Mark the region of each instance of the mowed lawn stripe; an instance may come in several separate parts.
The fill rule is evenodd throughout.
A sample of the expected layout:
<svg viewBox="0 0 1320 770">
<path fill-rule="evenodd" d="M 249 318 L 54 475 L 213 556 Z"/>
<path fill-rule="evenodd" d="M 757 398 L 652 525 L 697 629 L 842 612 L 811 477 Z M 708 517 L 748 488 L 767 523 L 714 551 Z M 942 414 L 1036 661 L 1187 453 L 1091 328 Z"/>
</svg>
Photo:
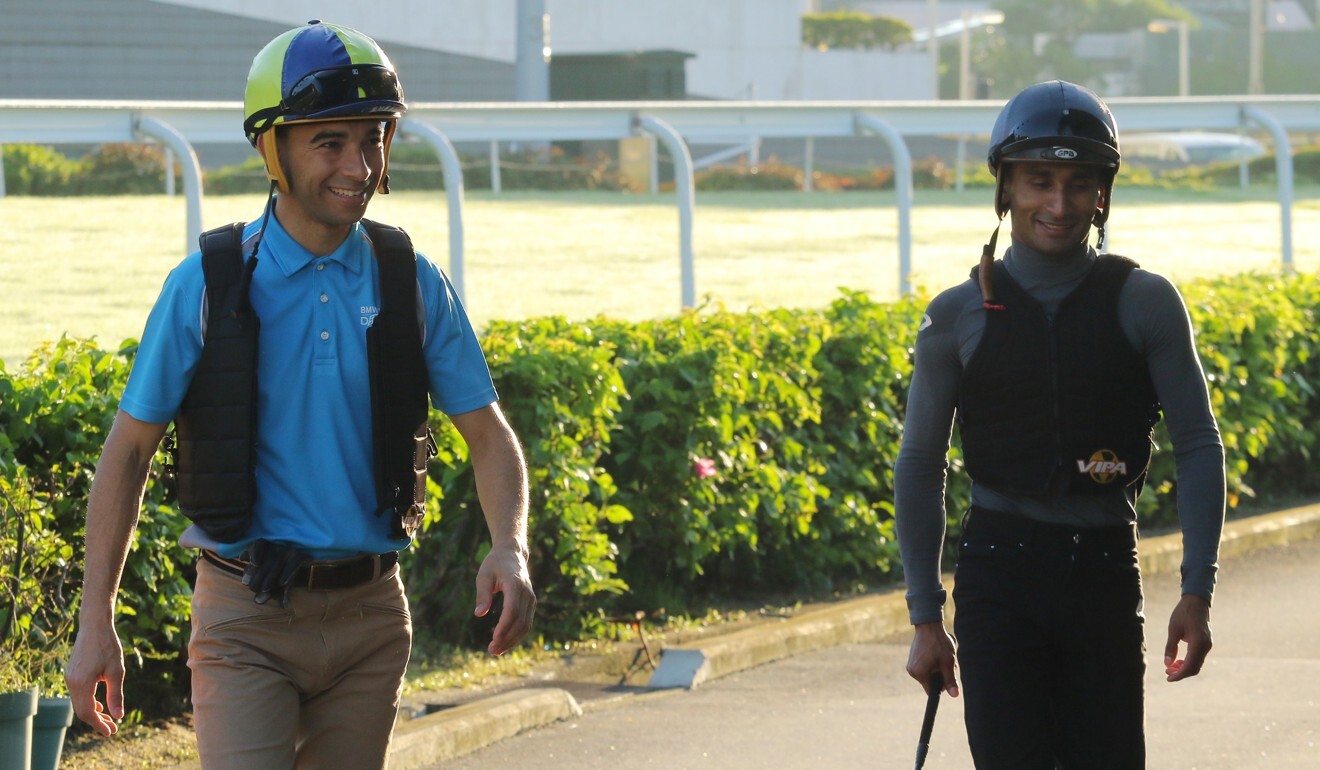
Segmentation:
<svg viewBox="0 0 1320 770">
<path fill-rule="evenodd" d="M 680 308 L 678 217 L 672 195 L 622 195 L 610 193 L 508 193 L 498 196 L 483 192 L 467 195 L 465 210 L 467 308 L 479 328 L 492 319 L 559 315 L 581 319 L 602 314 L 634 320 L 673 314 Z M 0 280 L 5 300 L 0 315 L 0 356 L 11 369 L 39 343 L 62 335 L 95 336 L 105 348 L 138 335 L 165 276 L 184 254 L 184 198 L 151 196 L 42 198 L 0 198 L 0 214 L 10 230 L 0 252 Z M 698 193 L 693 227 L 698 302 L 739 310 L 754 307 L 819 307 L 838 297 L 840 287 L 866 291 L 883 300 L 898 296 L 897 217 L 893 193 Z M 1276 270 L 1280 259 L 1279 209 L 1272 189 L 1203 191 L 1119 190 L 1110 224 L 1111 248 L 1176 281 L 1217 274 Z M 912 220 L 913 283 L 925 295 L 964 279 L 995 224 L 985 188 L 961 192 L 917 190 Z M 372 202 L 371 216 L 408 229 L 418 247 L 449 268 L 446 200 L 441 192 L 397 192 Z M 1299 271 L 1320 269 L 1320 187 L 1299 187 L 1293 213 L 1294 260 Z M 260 195 L 206 197 L 203 213 L 206 226 L 257 216 L 263 203 Z"/>
</svg>

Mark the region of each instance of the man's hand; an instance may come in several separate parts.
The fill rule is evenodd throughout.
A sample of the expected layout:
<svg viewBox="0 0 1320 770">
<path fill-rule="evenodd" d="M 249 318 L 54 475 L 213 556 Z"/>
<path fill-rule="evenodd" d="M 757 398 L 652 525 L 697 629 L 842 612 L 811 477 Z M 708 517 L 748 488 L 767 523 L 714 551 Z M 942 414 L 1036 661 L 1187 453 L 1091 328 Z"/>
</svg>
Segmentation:
<svg viewBox="0 0 1320 770">
<path fill-rule="evenodd" d="M 918 681 L 929 696 L 929 684 L 933 673 L 940 672 L 947 693 L 952 697 L 958 697 L 959 693 L 956 676 L 955 643 L 944 627 L 942 622 L 934 622 L 914 625 L 915 632 L 906 669 L 908 674 Z"/>
<path fill-rule="evenodd" d="M 477 593 L 474 614 L 482 618 L 490 612 L 495 593 L 503 593 L 503 608 L 487 650 L 493 655 L 501 655 L 519 643 L 530 630 L 536 608 L 536 598 L 531 584 L 526 554 L 514 548 L 497 546 L 491 550 L 481 564 L 476 580 Z"/>
<path fill-rule="evenodd" d="M 1209 603 L 1202 597 L 1190 594 L 1184 594 L 1170 617 L 1164 659 L 1167 681 L 1174 682 L 1198 675 L 1212 647 L 1212 637 L 1209 619 L 1210 613 Z M 1180 642 L 1187 642 L 1186 656 L 1183 660 L 1178 658 Z"/>
<path fill-rule="evenodd" d="M 65 680 L 75 714 L 102 736 L 110 736 L 117 732 L 116 720 L 122 719 L 124 713 L 123 698 L 123 683 L 125 671 L 121 644 L 112 626 L 103 632 L 92 632 L 85 624 L 77 635 L 66 669 Z M 96 699 L 98 684 L 105 682 L 105 706 Z"/>
</svg>

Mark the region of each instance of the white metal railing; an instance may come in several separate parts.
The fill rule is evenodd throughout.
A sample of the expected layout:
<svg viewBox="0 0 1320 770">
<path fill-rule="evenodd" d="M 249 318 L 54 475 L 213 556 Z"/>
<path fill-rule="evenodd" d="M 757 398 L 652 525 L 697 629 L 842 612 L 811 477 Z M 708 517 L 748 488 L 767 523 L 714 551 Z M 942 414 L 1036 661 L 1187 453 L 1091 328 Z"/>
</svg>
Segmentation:
<svg viewBox="0 0 1320 770">
<path fill-rule="evenodd" d="M 645 134 L 663 141 L 675 161 L 676 198 L 680 219 L 681 301 L 684 306 L 694 305 L 695 286 L 692 238 L 694 199 L 689 143 L 740 143 L 755 138 L 804 138 L 876 135 L 888 143 L 896 167 L 900 291 L 908 293 L 911 268 L 911 163 L 903 136 L 985 134 L 1002 107 L 1002 102 L 985 100 L 933 102 L 688 102 L 528 103 L 415 103 L 400 129 L 425 141 L 437 151 L 445 179 L 450 225 L 450 275 L 461 297 L 463 290 L 462 172 L 452 145 L 458 142 L 544 142 L 556 140 L 612 140 Z M 240 102 L 155 102 L 0 100 L 0 143 L 83 144 L 138 141 L 145 135 L 162 140 L 181 160 L 188 203 L 185 250 L 191 251 L 202 228 L 200 171 L 191 144 L 244 142 Z M 1236 130 L 1250 124 L 1262 125 L 1273 137 L 1278 165 L 1282 265 L 1291 269 L 1293 178 L 1287 132 L 1320 130 L 1320 96 L 1225 96 L 1177 98 L 1116 98 L 1107 100 L 1122 131 L 1173 129 Z"/>
</svg>

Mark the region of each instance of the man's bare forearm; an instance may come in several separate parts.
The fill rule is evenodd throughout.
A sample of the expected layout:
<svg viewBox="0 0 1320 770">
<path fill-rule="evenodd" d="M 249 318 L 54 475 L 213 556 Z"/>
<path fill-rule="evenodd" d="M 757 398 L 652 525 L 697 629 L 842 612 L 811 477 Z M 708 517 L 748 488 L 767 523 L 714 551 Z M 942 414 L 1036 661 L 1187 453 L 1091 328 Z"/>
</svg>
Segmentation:
<svg viewBox="0 0 1320 770">
<path fill-rule="evenodd" d="M 527 554 L 528 483 L 524 460 L 515 435 L 496 405 L 475 412 L 453 417 L 454 421 L 468 445 L 475 476 L 477 492 L 494 547 L 513 548 L 525 558 Z"/>
<path fill-rule="evenodd" d="M 79 625 L 96 627 L 112 624 L 114 602 L 141 507 L 144 491 L 155 449 L 166 426 L 140 422 L 120 411 L 117 416 L 98 463 L 88 502 L 86 534 L 85 578 Z"/>
</svg>

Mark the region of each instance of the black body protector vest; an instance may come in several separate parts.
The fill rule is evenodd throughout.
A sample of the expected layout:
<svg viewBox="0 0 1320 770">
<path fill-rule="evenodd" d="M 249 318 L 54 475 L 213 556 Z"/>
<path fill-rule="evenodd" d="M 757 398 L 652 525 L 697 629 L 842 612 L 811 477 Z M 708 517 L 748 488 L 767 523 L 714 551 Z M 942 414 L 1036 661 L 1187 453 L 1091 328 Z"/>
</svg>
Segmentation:
<svg viewBox="0 0 1320 770">
<path fill-rule="evenodd" d="M 1119 293 L 1137 263 L 1123 257 L 1102 254 L 1081 284 L 1062 301 L 1052 322 L 1038 303 L 1010 277 L 1001 260 L 995 262 L 991 281 L 1004 309 L 988 309 L 984 333 L 961 380 L 958 415 L 967 471 L 976 483 L 1004 491 L 1036 496 L 1059 490 L 1095 494 L 1132 485 L 1139 494 L 1152 453 L 1152 434 L 1161 410 L 1145 361 L 1133 348 L 1122 331 L 1118 314 Z M 971 272 L 975 282 L 979 268 Z"/>
<path fill-rule="evenodd" d="M 256 494 L 255 465 L 259 320 L 248 301 L 248 290 L 256 259 L 245 261 L 242 252 L 242 222 L 205 232 L 200 238 L 208 308 L 206 333 L 201 358 L 175 421 L 177 440 L 167 438 L 167 450 L 173 450 L 175 483 L 180 510 L 209 535 L 221 543 L 237 541 L 249 528 Z M 376 515 L 392 512 L 392 538 L 412 537 L 424 514 L 426 463 L 436 450 L 427 425 L 429 380 L 423 356 L 417 311 L 416 255 L 408 235 L 400 229 L 362 219 L 372 242 L 379 270 L 381 293 L 380 313 L 366 330 L 373 437 L 374 477 L 377 495 Z"/>
</svg>

